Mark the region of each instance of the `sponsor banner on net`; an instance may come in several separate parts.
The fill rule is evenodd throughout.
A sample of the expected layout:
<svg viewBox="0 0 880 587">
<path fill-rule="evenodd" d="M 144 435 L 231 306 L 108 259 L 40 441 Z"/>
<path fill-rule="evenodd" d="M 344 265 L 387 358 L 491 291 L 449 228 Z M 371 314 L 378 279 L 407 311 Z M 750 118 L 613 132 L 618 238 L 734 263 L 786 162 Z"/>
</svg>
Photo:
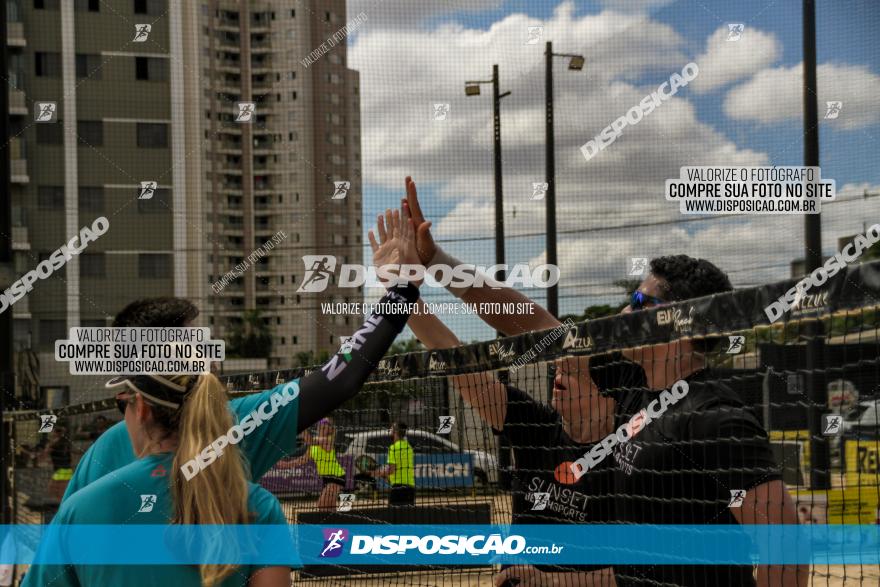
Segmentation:
<svg viewBox="0 0 880 587">
<path fill-rule="evenodd" d="M 382 565 L 419 564 L 457 565 L 473 564 L 682 564 L 682 553 L 689 553 L 702 564 L 880 564 L 880 526 L 873 524 L 844 524 L 644 525 L 628 524 L 420 525 L 233 525 L 223 526 L 135 524 L 108 525 L 78 524 L 70 525 L 8 525 L 0 529 L 0 538 L 11 541 L 16 548 L 4 549 L 2 564 L 141 564 L 336 565 L 359 564 Z M 152 502 L 152 496 L 130 495 L 133 510 Z M 118 549 L 124 543 L 151 544 L 151 548 Z M 727 507 L 731 493 L 719 494 L 720 507 Z"/>
<path fill-rule="evenodd" d="M 665 197 L 667 201 L 678 201 L 681 214 L 698 215 L 727 214 L 819 214 L 822 201 L 833 201 L 836 197 L 836 184 L 834 180 L 822 180 L 820 167 L 777 166 L 759 167 L 701 167 L 683 166 L 680 171 L 680 178 L 667 180 L 665 186 Z"/>
<path fill-rule="evenodd" d="M 774 323 L 788 311 L 792 309 L 804 311 L 809 310 L 817 310 L 825 307 L 827 292 L 818 293 L 811 295 L 807 293 L 813 288 L 820 287 L 842 270 L 846 268 L 848 264 L 857 261 L 863 253 L 880 240 L 880 223 L 870 226 L 864 235 L 858 235 L 837 253 L 826 260 L 824 264 L 802 279 L 775 301 L 764 308 L 765 313 L 770 323 Z"/>
<path fill-rule="evenodd" d="M 68 340 L 55 340 L 55 361 L 69 362 L 69 373 L 75 375 L 193 374 L 209 372 L 211 363 L 225 360 L 225 341 L 210 339 L 210 328 L 188 327 L 76 327 L 71 329 Z"/>
</svg>

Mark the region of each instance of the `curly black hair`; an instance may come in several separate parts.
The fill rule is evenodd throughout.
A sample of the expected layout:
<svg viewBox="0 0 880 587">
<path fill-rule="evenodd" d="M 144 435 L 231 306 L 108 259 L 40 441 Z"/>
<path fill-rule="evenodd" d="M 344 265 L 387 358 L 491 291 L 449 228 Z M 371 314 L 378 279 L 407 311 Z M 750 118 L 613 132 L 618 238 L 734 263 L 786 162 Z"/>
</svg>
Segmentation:
<svg viewBox="0 0 880 587">
<path fill-rule="evenodd" d="M 733 290 L 728 276 L 716 266 L 707 260 L 694 258 L 686 255 L 674 255 L 655 258 L 650 263 L 650 272 L 656 277 L 663 279 L 666 283 L 667 301 L 681 301 Z"/>
<path fill-rule="evenodd" d="M 199 314 L 198 308 L 190 301 L 182 298 L 170 297 L 157 297 L 137 300 L 129 304 L 117 314 L 113 322 L 113 327 L 182 327 L 196 318 Z"/>
</svg>

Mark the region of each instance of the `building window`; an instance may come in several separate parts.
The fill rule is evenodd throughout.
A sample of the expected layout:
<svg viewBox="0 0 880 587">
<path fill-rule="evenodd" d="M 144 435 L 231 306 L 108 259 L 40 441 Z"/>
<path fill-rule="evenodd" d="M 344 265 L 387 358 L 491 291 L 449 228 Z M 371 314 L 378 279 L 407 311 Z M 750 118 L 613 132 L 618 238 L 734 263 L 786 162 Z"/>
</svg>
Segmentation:
<svg viewBox="0 0 880 587">
<path fill-rule="evenodd" d="M 100 0 L 75 0 L 74 7 L 75 11 L 87 12 L 100 12 Z"/>
<path fill-rule="evenodd" d="M 64 190 L 63 186 L 38 186 L 38 191 L 37 195 L 38 207 L 42 209 L 60 209 L 64 208 Z"/>
<path fill-rule="evenodd" d="M 168 60 L 163 58 L 141 57 L 135 57 L 135 79 L 145 81 L 167 81 L 168 77 Z"/>
<path fill-rule="evenodd" d="M 55 123 L 45 123 L 36 125 L 36 139 L 38 144 L 45 145 L 63 145 L 63 126 L 59 120 Z"/>
<path fill-rule="evenodd" d="M 44 347 L 49 347 L 54 348 L 55 340 L 62 340 L 67 338 L 66 324 L 66 320 L 51 320 L 43 319 L 39 321 L 39 344 Z"/>
<path fill-rule="evenodd" d="M 80 255 L 80 275 L 84 278 L 102 278 L 106 277 L 105 257 L 105 253 L 84 253 Z"/>
<path fill-rule="evenodd" d="M 137 146 L 143 148 L 168 148 L 168 125 L 164 123 L 137 123 Z M 50 125 L 40 125 L 44 127 Z"/>
<path fill-rule="evenodd" d="M 47 77 L 56 78 L 61 76 L 61 62 L 59 53 L 39 52 L 34 52 L 35 66 L 35 76 L 40 77 Z"/>
<path fill-rule="evenodd" d="M 79 208 L 83 211 L 101 211 L 104 207 L 104 188 L 101 186 L 81 186 L 79 189 Z"/>
<path fill-rule="evenodd" d="M 171 190 L 168 188 L 157 188 L 154 192 L 153 197 L 149 199 L 137 199 L 138 212 L 152 214 L 170 212 L 171 208 Z"/>
<path fill-rule="evenodd" d="M 167 254 L 138 254 L 138 275 L 140 278 L 149 279 L 170 278 L 172 273 L 172 265 L 171 256 Z"/>
<path fill-rule="evenodd" d="M 34 9 L 55 10 L 59 10 L 59 0 L 34 0 L 33 5 Z"/>
<path fill-rule="evenodd" d="M 134 0 L 134 14 L 162 15 L 165 11 L 165 0 Z"/>
<path fill-rule="evenodd" d="M 101 66 L 102 64 L 100 55 L 94 54 L 76 54 L 75 59 L 76 77 L 79 79 L 89 78 L 93 80 L 100 80 L 102 77 Z"/>
<path fill-rule="evenodd" d="M 77 121 L 77 139 L 79 145 L 90 147 L 94 147 L 103 146 L 103 125 L 102 121 Z"/>
</svg>

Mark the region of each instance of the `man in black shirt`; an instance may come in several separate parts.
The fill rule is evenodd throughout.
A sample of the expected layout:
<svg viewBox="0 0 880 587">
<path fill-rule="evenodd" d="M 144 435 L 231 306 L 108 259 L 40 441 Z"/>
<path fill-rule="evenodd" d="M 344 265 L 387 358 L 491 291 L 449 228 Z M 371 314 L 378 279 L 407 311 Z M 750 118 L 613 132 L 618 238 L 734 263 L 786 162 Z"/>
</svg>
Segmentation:
<svg viewBox="0 0 880 587">
<path fill-rule="evenodd" d="M 515 450 L 517 473 L 538 488 L 552 469 L 554 478 L 576 487 L 594 488 L 593 507 L 585 508 L 585 521 L 612 521 L 641 524 L 797 524 L 793 503 L 776 470 L 764 430 L 730 390 L 709 376 L 704 361 L 705 343 L 681 338 L 669 343 L 631 349 L 603 361 L 585 357 L 569 357 L 558 360 L 552 405 L 556 420 L 547 422 L 538 403 L 529 401 L 488 374 L 453 376 L 454 386 L 493 429 L 518 436 L 531 453 Z M 679 255 L 652 260 L 648 277 L 639 286 L 624 313 L 733 290 L 726 275 L 707 261 Z M 755 585 L 750 567 L 633 566 L 617 565 L 614 572 L 619 585 Z M 498 302 L 533 303 L 534 313 L 513 315 L 478 312 L 482 320 L 507 335 L 558 328 L 561 322 L 520 293 L 496 283 L 489 287 L 446 288 L 463 301 L 476 306 Z M 575 465 L 571 478 L 558 472 L 558 452 L 568 450 L 573 439 L 587 451 L 624 422 L 634 423 L 643 418 L 631 439 L 616 446 L 612 458 L 606 459 L 585 473 Z M 416 228 L 419 257 L 426 266 L 437 263 L 453 266 L 461 264 L 435 246 L 420 209 L 414 184 L 407 177 L 407 198 Z M 518 579 L 521 585 L 570 585 L 607 584 L 605 575 L 581 572 L 576 580 L 562 580 L 562 573 L 543 573 L 529 566 L 506 570 L 495 578 L 497 586 L 510 579 Z M 805 586 L 808 569 L 802 566 L 758 566 L 758 586 Z M 684 399 L 669 408 L 666 414 L 646 424 L 642 410 L 679 380 L 692 382 Z M 409 325 L 430 349 L 458 345 L 454 335 L 444 336 L 434 317 L 412 317 Z M 599 496 L 608 495 L 608 469 L 613 469 L 614 508 Z M 514 502 L 514 523 L 523 523 L 529 516 Z M 728 507 L 732 491 L 743 493 L 739 507 Z M 532 465 L 544 473 L 528 478 L 528 468 Z M 553 439 L 555 425 L 566 435 Z M 550 451 L 537 449 L 538 442 L 545 442 Z M 520 402 L 525 410 L 512 407 Z"/>
</svg>

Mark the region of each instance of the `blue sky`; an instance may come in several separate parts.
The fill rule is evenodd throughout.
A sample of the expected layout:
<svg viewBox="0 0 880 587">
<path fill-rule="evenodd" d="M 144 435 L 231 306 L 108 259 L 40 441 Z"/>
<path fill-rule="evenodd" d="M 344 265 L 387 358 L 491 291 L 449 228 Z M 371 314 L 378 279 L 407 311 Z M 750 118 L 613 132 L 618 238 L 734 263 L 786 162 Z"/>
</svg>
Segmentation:
<svg viewBox="0 0 880 587">
<path fill-rule="evenodd" d="M 567 72 L 563 62 L 555 67 L 557 158 L 560 230 L 560 259 L 563 312 L 581 312 L 587 305 L 619 300 L 613 283 L 629 257 L 683 252 L 716 261 L 739 287 L 788 278 L 788 262 L 803 253 L 802 216 L 753 216 L 684 224 L 675 205 L 662 200 L 663 180 L 676 176 L 681 165 L 801 165 L 804 159 L 800 110 L 801 2 L 795 0 L 582 2 L 473 0 L 430 4 L 349 0 L 349 13 L 363 10 L 370 19 L 350 42 L 349 66 L 361 71 L 365 231 L 379 210 L 398 201 L 406 173 L 416 178 L 427 214 L 447 249 L 466 261 L 490 263 L 493 257 L 491 119 L 490 97 L 464 98 L 463 81 L 490 77 L 491 63 L 500 63 L 502 86 L 514 92 L 502 104 L 507 262 L 540 262 L 545 238 L 515 236 L 544 232 L 543 203 L 528 200 L 531 181 L 543 180 L 543 43 L 553 39 L 555 51 L 585 54 L 586 72 Z M 839 120 L 820 120 L 822 177 L 835 179 L 839 193 L 880 192 L 880 170 L 875 162 L 880 148 L 880 46 L 875 39 L 880 23 L 880 6 L 872 0 L 821 2 L 817 13 L 820 119 L 827 99 L 840 99 L 845 103 Z M 576 149 L 690 60 L 702 64 L 699 78 L 675 98 L 588 163 Z M 880 219 L 880 198 L 853 203 L 835 202 L 823 215 L 823 253 L 833 253 L 838 239 Z M 449 318 L 465 340 L 492 336 L 469 318 Z M 431 103 L 451 103 L 449 122 L 430 120 Z M 723 42 L 728 23 L 746 24 L 739 45 Z M 539 45 L 525 45 L 527 26 L 545 26 Z M 655 228 L 608 228 L 642 221 L 669 221 Z M 526 293 L 542 301 L 544 292 L 531 290 Z M 439 301 L 449 299 L 439 292 L 429 292 Z"/>
</svg>

